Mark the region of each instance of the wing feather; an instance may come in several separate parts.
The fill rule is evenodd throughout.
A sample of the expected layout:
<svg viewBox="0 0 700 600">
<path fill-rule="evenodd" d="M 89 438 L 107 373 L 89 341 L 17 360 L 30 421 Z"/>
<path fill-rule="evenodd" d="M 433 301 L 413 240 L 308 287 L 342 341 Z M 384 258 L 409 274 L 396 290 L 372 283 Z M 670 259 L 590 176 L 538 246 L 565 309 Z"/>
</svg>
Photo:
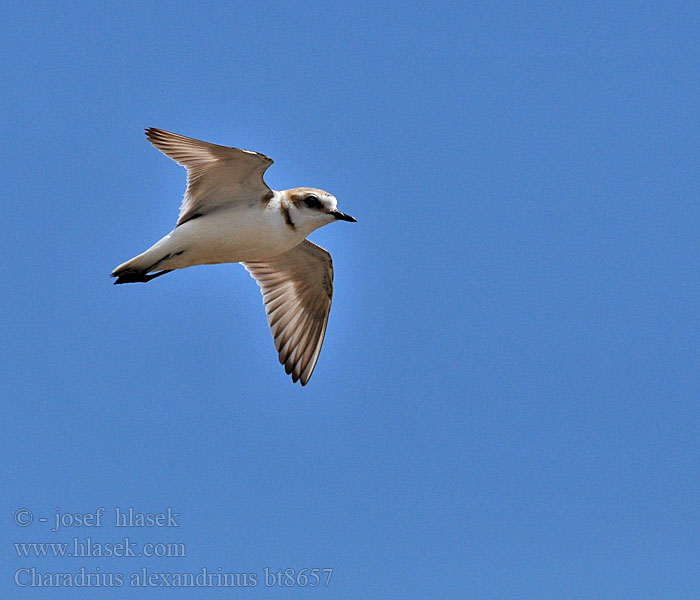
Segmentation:
<svg viewBox="0 0 700 600">
<path fill-rule="evenodd" d="M 258 262 L 248 262 L 242 263 L 256 281 L 261 290 L 269 324 L 280 361 L 295 382 L 300 380 L 302 385 L 306 385 L 311 377 L 319 356 L 326 330 L 333 292 L 333 268 L 330 254 L 322 248 L 306 240 L 293 249 L 270 260 Z"/>
<path fill-rule="evenodd" d="M 187 188 L 180 209 L 177 225 L 229 205 L 251 204 L 270 197 L 272 193 L 263 178 L 264 172 L 274 162 L 269 157 L 255 152 L 213 144 L 154 128 L 147 128 L 146 133 L 147 139 L 161 152 L 187 169 Z"/>
</svg>

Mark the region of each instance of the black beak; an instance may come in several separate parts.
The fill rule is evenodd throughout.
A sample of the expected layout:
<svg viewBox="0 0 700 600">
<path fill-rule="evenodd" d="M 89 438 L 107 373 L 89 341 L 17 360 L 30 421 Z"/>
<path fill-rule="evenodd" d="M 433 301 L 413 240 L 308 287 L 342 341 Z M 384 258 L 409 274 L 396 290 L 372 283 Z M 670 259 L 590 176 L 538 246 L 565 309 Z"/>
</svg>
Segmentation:
<svg viewBox="0 0 700 600">
<path fill-rule="evenodd" d="M 357 222 L 357 220 L 353 217 L 337 210 L 331 212 L 331 213 L 336 219 L 337 220 L 341 220 L 351 222 Z"/>
</svg>

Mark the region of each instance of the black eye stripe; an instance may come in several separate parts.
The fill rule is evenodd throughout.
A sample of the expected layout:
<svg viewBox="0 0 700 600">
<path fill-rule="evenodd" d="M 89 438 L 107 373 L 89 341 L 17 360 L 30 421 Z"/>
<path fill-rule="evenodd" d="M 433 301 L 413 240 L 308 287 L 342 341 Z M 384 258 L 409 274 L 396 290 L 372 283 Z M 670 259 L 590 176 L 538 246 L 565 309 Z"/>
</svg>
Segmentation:
<svg viewBox="0 0 700 600">
<path fill-rule="evenodd" d="M 321 208 L 322 206 L 321 202 L 320 201 L 316 196 L 311 195 L 304 198 L 303 201 L 306 206 L 310 208 Z"/>
</svg>

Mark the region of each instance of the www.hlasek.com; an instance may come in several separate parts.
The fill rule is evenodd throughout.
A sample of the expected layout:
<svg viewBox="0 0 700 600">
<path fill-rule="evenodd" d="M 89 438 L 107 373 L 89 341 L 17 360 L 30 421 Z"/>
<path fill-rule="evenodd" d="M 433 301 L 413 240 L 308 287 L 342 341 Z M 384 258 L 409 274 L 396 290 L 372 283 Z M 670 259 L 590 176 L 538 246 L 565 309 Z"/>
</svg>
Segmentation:
<svg viewBox="0 0 700 600">
<path fill-rule="evenodd" d="M 226 572 L 220 567 L 213 571 L 203 567 L 195 572 L 153 572 L 144 567 L 131 573 L 115 572 L 103 572 L 99 567 L 89 570 L 84 567 L 72 572 L 51 572 L 41 571 L 32 566 L 15 570 L 14 583 L 20 587 L 121 587 L 125 585 L 136 588 L 141 587 L 255 587 L 262 584 L 266 587 L 328 587 L 333 573 L 333 568 L 305 568 L 299 569 L 289 568 L 276 570 L 265 567 L 262 573 L 252 572 Z"/>
<path fill-rule="evenodd" d="M 73 537 L 70 542 L 15 542 L 14 546 L 17 556 L 25 558 L 30 557 L 42 558 L 47 557 L 82 557 L 86 558 L 115 557 L 175 557 L 179 558 L 187 556 L 185 544 L 180 542 L 169 542 L 145 543 L 141 546 L 136 542 L 132 541 L 128 536 L 115 543 L 94 541 L 90 536 L 85 538 Z"/>
</svg>

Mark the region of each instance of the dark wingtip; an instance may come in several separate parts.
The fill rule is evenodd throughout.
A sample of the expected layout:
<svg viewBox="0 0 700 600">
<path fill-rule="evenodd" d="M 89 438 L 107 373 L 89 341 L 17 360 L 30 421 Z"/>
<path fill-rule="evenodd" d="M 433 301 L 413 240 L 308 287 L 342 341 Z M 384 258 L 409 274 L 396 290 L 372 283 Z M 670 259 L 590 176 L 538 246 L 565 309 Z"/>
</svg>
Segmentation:
<svg viewBox="0 0 700 600">
<path fill-rule="evenodd" d="M 153 127 L 148 127 L 144 129 L 144 131 L 146 136 L 148 140 L 152 142 L 160 137 L 163 131 L 157 128 Z"/>
</svg>

